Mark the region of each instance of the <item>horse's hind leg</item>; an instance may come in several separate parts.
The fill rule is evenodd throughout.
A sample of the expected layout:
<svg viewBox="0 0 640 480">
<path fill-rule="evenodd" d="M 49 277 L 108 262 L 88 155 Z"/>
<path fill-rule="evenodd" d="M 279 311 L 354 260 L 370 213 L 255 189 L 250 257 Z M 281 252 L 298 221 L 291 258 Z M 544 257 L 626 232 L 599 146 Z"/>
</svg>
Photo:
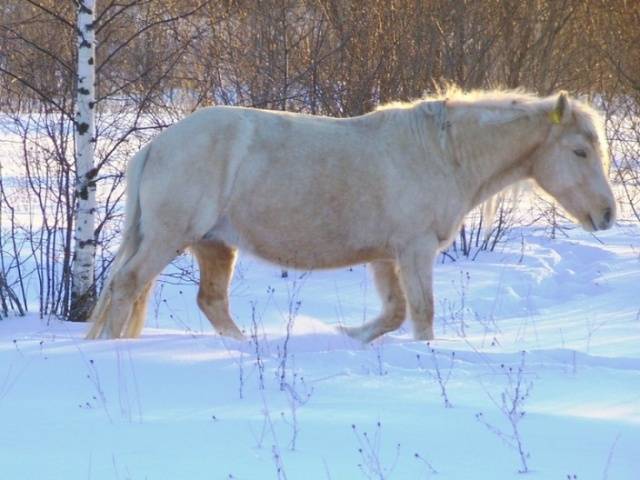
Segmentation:
<svg viewBox="0 0 640 480">
<path fill-rule="evenodd" d="M 176 255 L 180 250 L 180 246 L 171 246 L 170 242 L 160 240 L 161 236 L 157 235 L 146 235 L 143 239 L 137 251 L 115 272 L 109 284 L 105 288 L 109 289 L 109 299 L 91 331 L 88 338 L 104 337 L 109 338 L 120 338 L 139 334 L 144 323 L 144 309 L 141 302 L 146 303 L 147 295 L 154 279 L 162 270 Z"/>
<path fill-rule="evenodd" d="M 126 333 L 122 336 L 130 338 L 138 338 L 142 332 L 146 318 L 148 301 L 149 295 L 154 285 L 154 281 L 152 280 L 143 288 L 142 292 L 134 303 L 130 320 L 127 326 Z"/>
<path fill-rule="evenodd" d="M 374 276 L 375 285 L 383 303 L 383 310 L 379 317 L 358 327 L 341 327 L 341 330 L 351 336 L 364 342 L 370 342 L 376 338 L 386 333 L 397 329 L 403 323 L 406 313 L 406 301 L 401 287 L 396 264 L 392 261 L 376 261 L 371 264 Z"/>
<path fill-rule="evenodd" d="M 232 319 L 229 312 L 228 292 L 236 257 L 235 250 L 222 243 L 211 241 L 202 241 L 190 247 L 199 263 L 200 275 L 200 287 L 198 292 L 197 301 L 199 306 L 219 334 L 241 340 L 244 336 Z"/>
</svg>

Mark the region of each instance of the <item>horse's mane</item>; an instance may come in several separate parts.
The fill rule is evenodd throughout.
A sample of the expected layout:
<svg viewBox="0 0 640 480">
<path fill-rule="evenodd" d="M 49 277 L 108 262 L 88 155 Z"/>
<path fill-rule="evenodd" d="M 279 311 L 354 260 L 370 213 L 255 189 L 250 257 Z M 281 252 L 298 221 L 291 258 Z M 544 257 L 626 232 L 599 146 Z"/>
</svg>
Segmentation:
<svg viewBox="0 0 640 480">
<path fill-rule="evenodd" d="M 478 110 L 478 114 L 474 120 L 487 124 L 513 120 L 521 116 L 526 116 L 552 112 L 557 100 L 558 94 L 542 97 L 524 89 L 464 90 L 454 85 L 449 85 L 433 93 L 411 101 L 396 101 L 379 105 L 375 111 L 387 111 L 412 109 L 431 102 L 441 102 L 448 107 L 465 107 Z M 577 127 L 583 132 L 596 147 L 606 149 L 607 144 L 604 127 L 604 120 L 602 114 L 586 102 L 574 97 L 570 97 L 571 107 Z M 608 159 L 608 155 L 603 150 L 603 158 Z M 605 160 L 605 168 L 608 168 L 607 160 Z"/>
<path fill-rule="evenodd" d="M 496 109 L 499 108 L 507 108 L 512 109 L 516 106 L 520 107 L 530 105 L 536 102 L 540 102 L 541 98 L 532 93 L 522 89 L 516 89 L 504 90 L 500 89 L 488 90 L 464 90 L 456 86 L 448 86 L 439 90 L 432 94 L 426 95 L 410 101 L 396 101 L 379 105 L 376 110 L 406 109 L 413 108 L 425 102 L 440 101 L 446 102 L 451 105 L 464 105 Z"/>
</svg>

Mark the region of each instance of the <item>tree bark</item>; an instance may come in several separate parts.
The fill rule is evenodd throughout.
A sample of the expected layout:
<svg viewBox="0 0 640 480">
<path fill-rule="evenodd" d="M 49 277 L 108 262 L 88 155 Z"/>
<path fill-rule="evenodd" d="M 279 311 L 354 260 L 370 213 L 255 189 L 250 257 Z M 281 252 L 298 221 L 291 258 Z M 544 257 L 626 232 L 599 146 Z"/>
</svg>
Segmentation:
<svg viewBox="0 0 640 480">
<path fill-rule="evenodd" d="M 76 207 L 71 300 L 69 319 L 73 321 L 86 321 L 95 302 L 95 288 L 94 275 L 96 242 L 94 230 L 96 205 L 96 186 L 95 182 L 96 170 L 94 165 L 95 135 L 95 7 L 95 0 L 76 0 L 77 10 L 77 82 L 75 122 L 75 148 L 76 182 L 75 195 Z"/>
</svg>

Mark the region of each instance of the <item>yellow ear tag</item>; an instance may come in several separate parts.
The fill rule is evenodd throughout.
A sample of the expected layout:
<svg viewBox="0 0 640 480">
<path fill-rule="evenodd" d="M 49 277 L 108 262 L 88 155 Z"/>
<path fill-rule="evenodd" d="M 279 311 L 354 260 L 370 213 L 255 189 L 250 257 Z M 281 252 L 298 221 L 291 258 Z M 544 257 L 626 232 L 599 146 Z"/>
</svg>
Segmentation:
<svg viewBox="0 0 640 480">
<path fill-rule="evenodd" d="M 553 111 L 549 113 L 549 118 L 551 122 L 551 123 L 559 125 L 561 122 L 561 115 L 559 111 L 555 109 Z"/>
</svg>

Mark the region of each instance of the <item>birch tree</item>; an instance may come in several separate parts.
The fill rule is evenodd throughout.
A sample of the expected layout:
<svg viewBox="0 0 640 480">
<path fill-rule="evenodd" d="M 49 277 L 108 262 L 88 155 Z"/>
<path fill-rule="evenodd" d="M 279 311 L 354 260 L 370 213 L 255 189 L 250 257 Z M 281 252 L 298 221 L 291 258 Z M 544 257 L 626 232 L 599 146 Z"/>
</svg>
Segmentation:
<svg viewBox="0 0 640 480">
<path fill-rule="evenodd" d="M 77 6 L 77 82 L 75 124 L 75 146 L 76 184 L 75 188 L 76 214 L 74 241 L 74 253 L 72 269 L 72 286 L 69 319 L 73 321 L 85 321 L 94 302 L 95 292 L 94 275 L 96 242 L 94 233 L 96 205 L 96 188 L 95 177 L 97 173 L 94 163 L 95 137 L 95 11 L 95 0 L 76 0 Z"/>
</svg>

